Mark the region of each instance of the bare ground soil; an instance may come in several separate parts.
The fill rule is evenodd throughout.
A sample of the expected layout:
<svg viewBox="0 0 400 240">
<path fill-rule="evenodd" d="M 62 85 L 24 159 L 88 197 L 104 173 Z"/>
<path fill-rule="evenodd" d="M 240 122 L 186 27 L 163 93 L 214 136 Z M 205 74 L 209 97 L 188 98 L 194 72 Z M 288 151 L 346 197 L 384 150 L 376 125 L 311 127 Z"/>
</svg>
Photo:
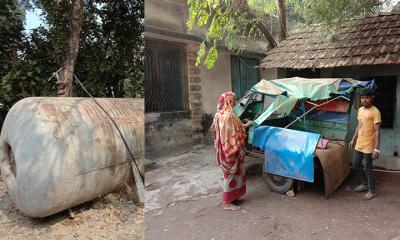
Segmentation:
<svg viewBox="0 0 400 240">
<path fill-rule="evenodd" d="M 159 239 L 214 239 L 247 239 L 251 240 L 270 239 L 321 239 L 400 240 L 400 173 L 391 173 L 375 172 L 377 183 L 378 197 L 370 201 L 362 201 L 362 194 L 353 192 L 352 188 L 358 184 L 358 178 L 352 173 L 333 195 L 328 200 L 324 196 L 323 189 L 317 184 L 306 185 L 304 189 L 292 197 L 270 192 L 261 174 L 261 163 L 246 159 L 246 169 L 248 178 L 247 187 L 247 193 L 244 200 L 241 204 L 241 210 L 237 212 L 224 211 L 220 202 L 221 196 L 221 172 L 215 163 L 213 150 L 209 147 L 205 149 L 163 159 L 158 159 L 157 163 L 150 168 L 146 174 L 146 181 L 147 187 L 145 213 L 145 232 L 146 240 Z"/>
<path fill-rule="evenodd" d="M 26 216 L 15 207 L 7 191 L 5 184 L 0 177 L 0 239 L 100 239 L 119 239 L 140 240 L 144 238 L 144 217 L 143 208 L 137 207 L 128 196 L 113 193 L 106 196 L 81 205 L 74 208 L 75 218 L 69 218 L 68 212 L 66 211 L 41 219 L 36 219 Z"/>
</svg>

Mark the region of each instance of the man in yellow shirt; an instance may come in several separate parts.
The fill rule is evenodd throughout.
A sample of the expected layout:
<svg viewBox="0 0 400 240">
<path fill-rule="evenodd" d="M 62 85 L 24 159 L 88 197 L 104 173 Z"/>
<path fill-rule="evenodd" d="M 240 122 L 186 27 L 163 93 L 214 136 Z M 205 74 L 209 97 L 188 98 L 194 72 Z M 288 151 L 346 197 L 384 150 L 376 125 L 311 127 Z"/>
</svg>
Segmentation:
<svg viewBox="0 0 400 240">
<path fill-rule="evenodd" d="M 372 104 L 373 94 L 367 89 L 360 92 L 362 107 L 359 108 L 357 116 L 358 121 L 358 125 L 353 137 L 349 145 L 350 148 L 355 147 L 355 157 L 353 166 L 361 177 L 362 184 L 353 189 L 358 192 L 368 191 L 364 196 L 365 201 L 376 197 L 375 180 L 373 174 L 372 161 L 379 158 L 380 150 L 379 151 L 380 143 L 380 133 L 381 115 L 379 110 Z"/>
</svg>

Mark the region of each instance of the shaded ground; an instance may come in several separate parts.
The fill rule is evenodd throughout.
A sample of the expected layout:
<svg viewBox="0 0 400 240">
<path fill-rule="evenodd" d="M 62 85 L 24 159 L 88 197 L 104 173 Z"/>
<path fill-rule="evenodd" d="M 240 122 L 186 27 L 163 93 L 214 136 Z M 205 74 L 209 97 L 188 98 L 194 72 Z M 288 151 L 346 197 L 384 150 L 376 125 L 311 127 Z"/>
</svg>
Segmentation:
<svg viewBox="0 0 400 240">
<path fill-rule="evenodd" d="M 26 216 L 15 208 L 5 186 L 4 182 L 0 180 L 0 239 L 123 239 L 136 240 L 143 239 L 143 209 L 137 207 L 126 197 L 121 196 L 117 194 L 110 194 L 102 198 L 79 206 L 74 209 L 76 217 L 70 220 L 66 211 L 41 219 L 34 219 Z"/>
<path fill-rule="evenodd" d="M 145 233 L 146 239 L 215 239 L 332 239 L 385 239 L 400 240 L 400 174 L 376 172 L 378 197 L 370 201 L 361 200 L 362 195 L 350 190 L 358 183 L 356 176 L 350 175 L 344 183 L 329 199 L 325 199 L 323 192 L 317 185 L 310 185 L 293 197 L 270 192 L 260 174 L 261 165 L 253 159 L 247 159 L 248 189 L 245 199 L 241 204 L 242 210 L 238 212 L 230 212 L 224 211 L 220 203 L 220 170 L 216 167 L 212 148 L 207 148 L 202 150 L 160 160 L 146 174 L 147 191 L 145 213 Z"/>
</svg>

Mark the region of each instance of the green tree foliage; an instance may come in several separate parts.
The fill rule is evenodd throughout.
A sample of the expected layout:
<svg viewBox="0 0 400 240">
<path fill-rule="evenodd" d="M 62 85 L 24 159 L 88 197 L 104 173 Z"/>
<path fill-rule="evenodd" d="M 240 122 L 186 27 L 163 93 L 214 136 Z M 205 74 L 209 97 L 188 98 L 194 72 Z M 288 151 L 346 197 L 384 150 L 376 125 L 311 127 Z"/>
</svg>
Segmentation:
<svg viewBox="0 0 400 240">
<path fill-rule="evenodd" d="M 189 12 L 189 18 L 187 24 L 189 29 L 191 30 L 195 27 L 201 28 L 206 27 L 205 39 L 200 46 L 196 64 L 204 63 L 209 68 L 213 67 L 216 59 L 218 58 L 217 48 L 217 44 L 221 43 L 228 47 L 231 50 L 242 50 L 245 46 L 239 43 L 250 37 L 259 37 L 263 34 L 255 27 L 257 20 L 249 20 L 246 13 L 239 7 L 240 1 L 230 0 L 188 0 Z M 258 19 L 259 22 L 262 19 Z"/>
<path fill-rule="evenodd" d="M 327 41 L 335 41 L 338 36 L 338 26 L 349 25 L 353 23 L 353 19 L 365 17 L 367 14 L 376 13 L 389 10 L 389 7 L 396 1 L 386 0 L 354 0 L 350 1 L 344 0 L 297 0 L 292 3 L 295 7 L 296 12 L 304 16 L 304 24 L 320 24 L 321 36 Z"/>
<path fill-rule="evenodd" d="M 68 30 L 69 18 L 69 0 L 33 0 L 23 5 L 21 0 L 0 0 L 0 62 L 0 111 L 2 120 L 7 111 L 14 103 L 22 98 L 32 96 L 57 96 L 56 79 L 51 77 L 52 73 L 59 69 L 64 50 Z M 144 0 L 84 0 L 84 20 L 81 33 L 80 47 L 75 74 L 94 97 L 143 97 L 144 70 L 143 65 L 143 36 Z M 36 29 L 24 31 L 25 11 L 30 8 L 42 9 L 43 24 Z M 75 83 L 74 96 L 87 96 Z"/>
<path fill-rule="evenodd" d="M 15 66 L 20 64 L 21 60 L 21 51 L 19 50 L 25 48 L 25 40 L 23 32 L 22 34 L 24 17 L 24 10 L 19 4 L 17 0 L 2 0 L 0 3 L 0 75 L 1 79 L 0 86 L 0 118 L 3 119 L 8 108 L 12 95 L 16 95 L 25 91 L 27 91 L 23 83 L 15 81 L 14 83 L 11 79 L 14 76 L 18 76 L 19 72 L 15 70 Z M 17 93 L 13 92 L 16 87 L 22 90 Z"/>
<path fill-rule="evenodd" d="M 5 1 L 4 0 L 0 2 L 0 45 L 1 49 L 0 54 L 0 74 L 4 75 L 17 60 L 17 51 L 20 47 L 22 39 L 22 35 L 23 23 L 24 12 L 15 0 L 11 0 Z"/>
<path fill-rule="evenodd" d="M 260 30 L 258 22 L 262 22 L 268 27 L 270 32 L 276 37 L 279 28 L 278 13 L 276 4 L 276 0 L 188 0 L 189 14 L 187 25 L 190 30 L 197 27 L 206 29 L 204 42 L 201 45 L 197 57 L 197 64 L 204 63 L 209 69 L 214 66 L 215 61 L 218 57 L 217 45 L 220 44 L 224 45 L 232 51 L 241 51 L 245 46 L 240 39 L 257 38 L 263 37 L 262 30 Z M 285 0 L 286 8 L 287 22 L 292 25 L 297 24 L 321 24 L 322 34 L 333 40 L 339 25 L 351 23 L 351 19 L 362 17 L 367 14 L 379 12 L 388 9 L 388 6 L 394 6 L 397 0 L 289 0 Z M 250 10 L 245 11 L 242 7 L 244 1 L 249 6 Z M 258 18 L 249 18 L 250 13 L 255 14 Z"/>
<path fill-rule="evenodd" d="M 99 96 L 112 96 L 113 90 L 115 97 L 126 97 L 143 96 L 144 67 L 143 66 L 143 15 L 144 9 L 142 0 L 139 5 L 136 1 L 128 0 L 110 1 L 104 0 L 93 2 L 92 6 L 86 11 L 91 13 L 91 18 L 84 21 L 81 44 L 82 44 L 77 64 L 78 68 L 76 73 L 78 77 L 87 80 L 85 84 L 92 89 L 93 92 Z M 101 82 L 97 81 L 102 78 Z"/>
<path fill-rule="evenodd" d="M 322 23 L 329 28 L 335 28 L 341 25 L 344 21 L 354 19 L 352 18 L 360 17 L 373 12 L 380 12 L 386 3 L 390 2 L 386 0 L 355 0 L 351 1 L 343 0 L 298 0 L 296 1 L 292 1 L 292 4 L 296 6 L 296 10 L 302 14 L 307 23 Z"/>
</svg>

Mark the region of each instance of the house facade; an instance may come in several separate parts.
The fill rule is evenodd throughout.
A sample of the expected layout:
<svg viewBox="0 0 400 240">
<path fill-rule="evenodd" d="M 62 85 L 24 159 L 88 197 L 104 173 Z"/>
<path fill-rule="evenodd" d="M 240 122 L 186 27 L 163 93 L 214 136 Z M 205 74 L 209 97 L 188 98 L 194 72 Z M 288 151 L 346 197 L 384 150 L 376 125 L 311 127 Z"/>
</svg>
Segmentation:
<svg viewBox="0 0 400 240">
<path fill-rule="evenodd" d="M 375 104 L 381 112 L 382 116 L 381 141 L 381 159 L 374 161 L 374 165 L 390 169 L 400 169 L 400 104 L 397 104 L 400 100 L 400 13 L 387 13 L 374 15 L 355 21 L 352 25 L 339 28 L 338 40 L 331 42 L 323 41 L 316 25 L 312 27 L 291 33 L 287 40 L 280 42 L 278 47 L 269 52 L 261 65 L 263 71 L 262 75 L 264 79 L 273 79 L 297 76 L 311 78 L 353 78 L 359 80 L 376 80 L 378 88 L 375 98 Z M 350 125 L 350 131 L 353 135 L 357 123 L 356 116 L 357 110 L 353 108 L 351 112 Z"/>
<path fill-rule="evenodd" d="M 239 97 L 253 85 L 261 79 L 261 72 L 258 67 L 265 56 L 267 42 L 251 40 L 246 42 L 246 49 L 240 54 L 231 53 L 225 46 L 219 46 L 219 56 L 214 68 L 208 69 L 202 65 L 196 66 L 195 63 L 198 49 L 204 37 L 204 31 L 200 29 L 188 30 L 186 25 L 188 14 L 187 0 L 145 0 L 145 96 L 146 118 L 145 128 L 146 134 L 146 158 L 153 158 L 175 152 L 188 150 L 198 144 L 211 143 L 212 139 L 209 129 L 216 110 L 216 102 L 221 93 L 232 90 Z"/>
</svg>

